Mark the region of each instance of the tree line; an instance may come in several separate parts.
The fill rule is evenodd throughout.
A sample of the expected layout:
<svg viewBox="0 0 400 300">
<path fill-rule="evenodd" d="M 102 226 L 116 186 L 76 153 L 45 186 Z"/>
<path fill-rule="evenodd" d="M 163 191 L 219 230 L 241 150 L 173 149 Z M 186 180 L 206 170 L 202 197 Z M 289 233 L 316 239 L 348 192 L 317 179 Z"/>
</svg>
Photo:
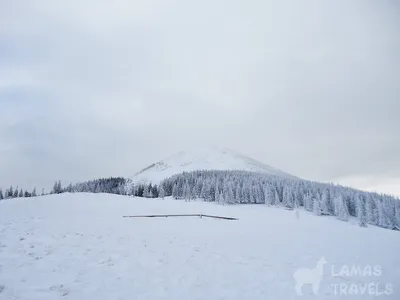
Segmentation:
<svg viewBox="0 0 400 300">
<path fill-rule="evenodd" d="M 400 230 L 400 200 L 389 195 L 359 191 L 354 189 L 332 184 L 327 184 L 297 179 L 289 179 L 271 175 L 241 171 L 193 171 L 175 175 L 161 182 L 160 187 L 160 193 L 164 196 L 171 196 L 175 199 L 184 199 L 188 201 L 199 198 L 204 200 L 221 204 L 265 204 L 269 206 L 278 206 L 291 210 L 301 207 L 319 216 L 329 215 L 346 222 L 350 216 L 356 217 L 360 226 L 365 227 L 369 224 L 391 229 Z"/>
<path fill-rule="evenodd" d="M 199 199 L 220 204 L 262 204 L 281 207 L 290 210 L 297 209 L 301 207 L 319 216 L 335 216 L 338 220 L 346 221 L 351 217 L 356 217 L 360 226 L 365 227 L 369 224 L 391 229 L 400 230 L 400 199 L 389 195 L 365 192 L 343 186 L 296 179 L 289 179 L 278 176 L 242 171 L 218 171 L 201 171 L 185 172 L 173 176 L 164 180 L 158 185 L 150 183 L 135 183 L 131 180 L 121 177 L 114 177 L 104 178 L 68 185 L 63 187 L 61 181 L 56 181 L 49 194 L 85 192 L 90 193 L 106 193 L 151 198 L 163 198 L 171 195 L 174 199 L 184 199 L 188 201 Z M 3 192 L 0 188 L 0 200 L 4 199 L 22 197 L 37 197 L 36 188 L 31 192 L 10 188 Z M 43 189 L 41 195 L 46 195 Z"/>
<path fill-rule="evenodd" d="M 11 188 L 5 189 L 4 193 L 2 189 L 0 189 L 0 200 L 7 199 L 16 198 L 20 198 L 24 197 L 25 198 L 32 197 L 36 197 L 37 195 L 36 189 L 35 187 L 32 191 L 24 190 L 23 189 L 18 187 L 18 186 L 15 188 L 12 186 L 9 187 Z M 44 195 L 44 191 L 43 189 L 41 195 Z"/>
<path fill-rule="evenodd" d="M 67 186 L 63 187 L 61 181 L 56 181 L 50 194 L 71 193 L 83 192 L 92 193 L 106 193 L 122 195 L 126 195 L 150 198 L 157 198 L 159 195 L 158 186 L 150 183 L 148 184 L 134 184 L 131 180 L 121 177 L 111 177 L 107 178 L 102 178 L 94 180 L 87 181 L 75 184 L 70 184 Z"/>
<path fill-rule="evenodd" d="M 111 177 L 107 178 L 102 178 L 73 184 L 71 183 L 63 187 L 61 180 L 56 180 L 52 188 L 49 192 L 45 192 L 42 188 L 41 196 L 50 194 L 73 193 L 83 192 L 92 193 L 106 193 L 151 198 L 155 198 L 159 197 L 159 193 L 158 186 L 150 183 L 136 184 L 134 186 L 131 180 L 121 177 Z M 31 192 L 16 188 L 15 190 L 12 186 L 4 192 L 0 188 L 0 200 L 22 197 L 35 197 L 39 195 L 36 192 L 36 188 Z"/>
</svg>

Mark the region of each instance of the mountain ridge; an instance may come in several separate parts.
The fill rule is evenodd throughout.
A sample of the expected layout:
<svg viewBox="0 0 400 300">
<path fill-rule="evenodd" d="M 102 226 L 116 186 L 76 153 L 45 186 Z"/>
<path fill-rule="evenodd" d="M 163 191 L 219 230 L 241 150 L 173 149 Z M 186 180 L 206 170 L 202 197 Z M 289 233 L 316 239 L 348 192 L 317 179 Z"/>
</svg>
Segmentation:
<svg viewBox="0 0 400 300">
<path fill-rule="evenodd" d="M 149 182 L 158 183 L 164 179 L 183 172 L 187 172 L 199 170 L 239 170 L 274 175 L 294 179 L 298 179 L 298 177 L 285 172 L 252 158 L 230 149 L 219 147 L 207 147 L 199 148 L 200 147 L 187 150 L 182 150 L 164 159 L 149 165 L 136 173 L 129 178 L 136 182 Z"/>
</svg>

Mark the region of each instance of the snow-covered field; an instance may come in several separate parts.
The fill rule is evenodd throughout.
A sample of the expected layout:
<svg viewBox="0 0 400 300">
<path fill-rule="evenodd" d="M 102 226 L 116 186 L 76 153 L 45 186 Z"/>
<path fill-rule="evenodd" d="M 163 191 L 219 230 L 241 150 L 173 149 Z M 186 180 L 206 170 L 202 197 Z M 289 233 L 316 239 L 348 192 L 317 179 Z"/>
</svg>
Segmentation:
<svg viewBox="0 0 400 300">
<path fill-rule="evenodd" d="M 361 228 L 351 223 L 340 222 L 329 217 L 317 217 L 303 211 L 297 216 L 295 212 L 261 205 L 220 206 L 212 203 L 137 198 L 100 194 L 63 194 L 35 198 L 0 201 L 0 299 L 44 300 L 49 299 L 94 299 L 98 300 L 121 299 L 253 299 L 400 299 L 400 233 L 375 227 Z M 231 221 L 201 218 L 148 218 L 142 219 L 122 218 L 123 215 L 140 214 L 161 214 L 198 213 L 238 217 L 239 221 Z M 299 270 L 299 280 L 317 283 L 321 279 L 318 296 L 314 296 L 311 285 L 303 285 L 303 297 L 296 294 L 294 273 L 303 267 L 311 270 Z M 318 274 L 317 261 L 323 262 L 323 256 L 327 262 Z M 362 296 L 345 296 L 349 293 L 362 292 Z M 386 291 L 388 295 L 379 295 Z"/>
</svg>

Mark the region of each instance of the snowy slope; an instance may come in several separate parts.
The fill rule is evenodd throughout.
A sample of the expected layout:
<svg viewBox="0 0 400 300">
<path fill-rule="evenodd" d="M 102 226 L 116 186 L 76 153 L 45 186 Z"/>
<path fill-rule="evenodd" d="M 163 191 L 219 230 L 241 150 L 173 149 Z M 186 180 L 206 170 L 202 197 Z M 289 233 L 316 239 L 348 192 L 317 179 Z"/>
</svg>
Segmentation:
<svg viewBox="0 0 400 300">
<path fill-rule="evenodd" d="M 130 178 L 135 182 L 150 182 L 157 183 L 164 179 L 183 172 L 187 172 L 199 170 L 239 170 L 263 173 L 277 175 L 285 177 L 296 178 L 291 175 L 255 160 L 228 149 L 215 147 L 211 147 L 207 148 L 197 148 L 180 152 L 168 158 L 147 167 Z"/>
<path fill-rule="evenodd" d="M 35 198 L 0 201 L 0 300 L 43 300 L 66 299 L 71 300 L 94 299 L 98 300 L 121 299 L 175 300 L 180 299 L 247 299 L 258 300 L 273 299 L 400 299 L 400 233 L 375 227 L 365 228 L 326 217 L 317 217 L 302 211 L 297 218 L 295 212 L 261 205 L 223 206 L 201 202 L 190 203 L 176 200 L 145 199 L 101 194 L 63 194 Z M 300 268 L 314 269 L 317 263 L 323 256 L 327 262 L 321 273 L 321 282 L 318 297 L 313 296 L 310 284 L 303 287 L 303 298 L 296 294 L 293 274 Z M 200 218 L 169 218 L 125 219 L 122 214 L 150 214 L 180 213 L 202 213 L 238 217 L 239 221 L 230 221 Z M 373 285 L 375 289 L 368 289 L 362 297 L 346 297 L 335 293 L 335 284 L 341 284 L 348 289 L 352 284 L 361 289 L 366 284 Z M 339 275 L 339 270 L 344 266 L 366 269 L 378 265 L 382 270 L 373 276 L 349 274 L 345 272 Z M 376 297 L 376 293 L 384 292 L 387 284 L 393 284 L 393 292 L 386 296 Z"/>
</svg>

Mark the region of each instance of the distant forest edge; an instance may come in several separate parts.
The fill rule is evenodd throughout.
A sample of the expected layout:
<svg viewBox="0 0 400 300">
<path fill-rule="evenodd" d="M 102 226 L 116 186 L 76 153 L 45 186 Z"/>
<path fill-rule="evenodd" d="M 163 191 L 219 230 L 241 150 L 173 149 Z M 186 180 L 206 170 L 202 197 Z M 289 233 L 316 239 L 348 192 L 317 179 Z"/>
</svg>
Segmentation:
<svg viewBox="0 0 400 300">
<path fill-rule="evenodd" d="M 278 176 L 244 171 L 218 171 L 201 171 L 185 172 L 173 176 L 164 180 L 158 185 L 139 183 L 135 183 L 128 179 L 120 177 L 103 178 L 75 184 L 70 184 L 63 188 L 60 180 L 56 182 L 50 194 L 83 192 L 94 193 L 107 193 L 152 198 L 163 198 L 170 195 L 175 199 L 184 199 L 188 201 L 199 199 L 209 202 L 215 202 L 219 204 L 264 204 L 268 206 L 276 206 L 291 210 L 302 207 L 318 216 L 334 216 L 341 221 L 347 221 L 350 216 L 357 218 L 360 226 L 365 227 L 369 224 L 389 229 L 400 230 L 400 200 L 390 195 L 366 192 L 338 185 L 315 182 L 304 180 L 283 178 Z M 36 196 L 36 189 L 31 192 L 10 188 L 3 193 L 0 188 L 0 200 L 11 198 Z M 45 195 L 43 189 L 41 195 Z"/>
</svg>

